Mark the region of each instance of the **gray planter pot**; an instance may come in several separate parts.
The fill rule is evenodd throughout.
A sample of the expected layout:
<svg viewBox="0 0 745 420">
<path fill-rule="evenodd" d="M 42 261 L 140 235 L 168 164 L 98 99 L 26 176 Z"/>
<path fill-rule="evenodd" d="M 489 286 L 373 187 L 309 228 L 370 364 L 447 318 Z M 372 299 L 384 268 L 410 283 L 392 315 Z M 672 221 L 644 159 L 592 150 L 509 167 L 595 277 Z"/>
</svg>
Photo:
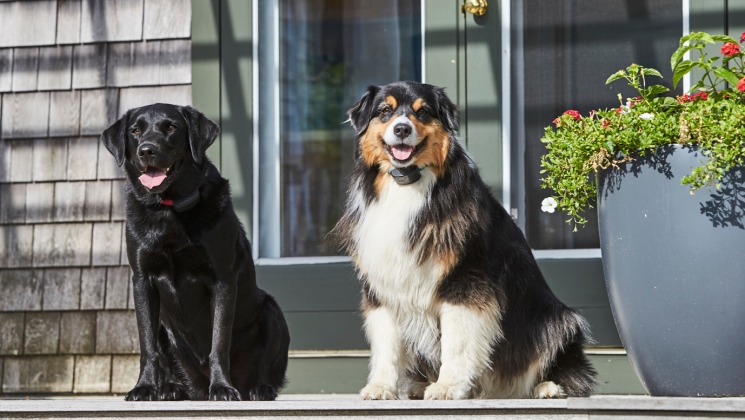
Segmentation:
<svg viewBox="0 0 745 420">
<path fill-rule="evenodd" d="M 745 396 L 745 170 L 741 168 L 731 171 L 724 180 L 720 189 L 701 189 L 691 196 L 689 187 L 681 185 L 681 177 L 688 174 L 704 158 L 698 151 L 678 146 L 664 146 L 655 153 L 626 164 L 619 169 L 603 171 L 598 177 L 598 204 L 600 235 L 604 272 L 613 314 L 621 339 L 637 374 L 650 394 L 656 396 Z"/>
</svg>

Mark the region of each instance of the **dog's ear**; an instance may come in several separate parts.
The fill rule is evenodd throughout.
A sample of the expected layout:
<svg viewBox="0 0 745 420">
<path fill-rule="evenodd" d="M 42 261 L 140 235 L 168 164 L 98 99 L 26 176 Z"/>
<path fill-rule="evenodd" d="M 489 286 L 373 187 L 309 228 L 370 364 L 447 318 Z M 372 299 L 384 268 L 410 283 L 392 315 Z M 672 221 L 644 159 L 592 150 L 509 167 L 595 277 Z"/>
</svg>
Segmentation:
<svg viewBox="0 0 745 420">
<path fill-rule="evenodd" d="M 107 149 L 115 158 L 118 166 L 122 166 L 125 158 L 125 152 L 127 137 L 127 122 L 131 111 L 128 111 L 118 120 L 105 130 L 103 132 L 100 138 L 102 142 Z"/>
<path fill-rule="evenodd" d="M 456 105 L 452 102 L 446 94 L 443 88 L 438 87 L 435 91 L 438 105 L 438 116 L 444 127 L 447 130 L 454 135 L 458 132 L 459 128 L 458 113 Z"/>
<path fill-rule="evenodd" d="M 370 85 L 365 94 L 349 109 L 347 113 L 349 121 L 356 132 L 358 136 L 365 132 L 368 126 L 373 110 L 374 99 L 380 90 L 380 87 Z"/>
<path fill-rule="evenodd" d="M 189 142 L 193 159 L 197 163 L 201 163 L 205 159 L 207 149 L 213 143 L 220 132 L 219 126 L 200 112 L 189 106 L 179 107 L 179 109 L 188 126 Z"/>
</svg>

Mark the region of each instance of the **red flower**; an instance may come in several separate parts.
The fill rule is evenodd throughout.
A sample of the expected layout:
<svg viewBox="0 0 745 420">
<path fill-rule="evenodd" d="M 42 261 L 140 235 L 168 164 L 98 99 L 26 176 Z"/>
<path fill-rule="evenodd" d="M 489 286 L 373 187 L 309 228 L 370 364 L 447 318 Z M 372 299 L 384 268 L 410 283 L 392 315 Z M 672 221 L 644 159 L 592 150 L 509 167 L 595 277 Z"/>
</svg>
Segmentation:
<svg viewBox="0 0 745 420">
<path fill-rule="evenodd" d="M 738 91 L 743 92 L 745 92 L 745 76 L 744 78 L 740 79 L 739 83 L 738 81 L 737 87 Z"/>
<path fill-rule="evenodd" d="M 745 33 L 744 31 L 741 35 L 740 40 L 741 43 L 745 42 Z"/>
<path fill-rule="evenodd" d="M 568 110 L 564 112 L 563 115 L 567 115 L 571 116 L 576 120 L 580 120 L 581 118 L 581 114 L 576 110 Z"/>
<path fill-rule="evenodd" d="M 682 103 L 691 102 L 698 100 L 707 100 L 708 98 L 708 93 L 706 92 L 699 92 L 695 94 L 694 95 L 686 94 L 681 95 L 677 97 L 678 103 Z"/>
<path fill-rule="evenodd" d="M 557 127 L 560 126 L 561 126 L 561 122 L 559 117 L 558 117 L 554 119 L 553 122 Z"/>
<path fill-rule="evenodd" d="M 601 128 L 606 128 L 610 126 L 610 120 L 606 119 L 603 119 L 602 122 Z"/>
<path fill-rule="evenodd" d="M 725 43 L 721 48 L 721 53 L 724 55 L 729 57 L 737 54 L 740 52 L 740 48 L 738 44 L 732 43 Z"/>
<path fill-rule="evenodd" d="M 694 98 L 692 95 L 688 94 L 684 94 L 679 96 L 678 95 L 677 101 L 678 99 L 678 103 L 684 103 L 691 102 L 695 99 Z"/>
</svg>

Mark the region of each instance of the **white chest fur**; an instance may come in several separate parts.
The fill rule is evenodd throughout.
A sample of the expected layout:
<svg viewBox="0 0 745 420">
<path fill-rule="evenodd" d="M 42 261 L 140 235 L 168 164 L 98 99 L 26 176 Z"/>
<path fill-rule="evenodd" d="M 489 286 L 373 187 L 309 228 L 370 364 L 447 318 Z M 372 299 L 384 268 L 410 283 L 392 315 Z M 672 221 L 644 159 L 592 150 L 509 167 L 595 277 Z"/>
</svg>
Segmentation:
<svg viewBox="0 0 745 420">
<path fill-rule="evenodd" d="M 370 288 L 381 303 L 391 311 L 399 327 L 403 339 L 416 353 L 431 355 L 439 354 L 438 308 L 434 296 L 443 270 L 436 258 L 429 258 L 419 265 L 416 244 L 413 249 L 408 238 L 416 217 L 428 204 L 430 191 L 436 179 L 432 172 L 425 169 L 420 180 L 413 184 L 401 186 L 388 179 L 378 199 L 367 207 L 357 229 L 357 258 L 358 268 L 365 277 Z"/>
</svg>

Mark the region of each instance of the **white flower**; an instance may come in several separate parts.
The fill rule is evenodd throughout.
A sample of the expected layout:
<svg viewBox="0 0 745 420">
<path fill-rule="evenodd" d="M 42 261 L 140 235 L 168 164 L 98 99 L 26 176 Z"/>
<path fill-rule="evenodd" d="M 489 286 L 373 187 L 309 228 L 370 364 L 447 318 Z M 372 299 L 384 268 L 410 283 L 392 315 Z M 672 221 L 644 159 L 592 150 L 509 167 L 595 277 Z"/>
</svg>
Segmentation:
<svg viewBox="0 0 745 420">
<path fill-rule="evenodd" d="M 652 113 L 644 113 L 640 115 L 639 114 L 639 118 L 643 119 L 644 120 L 651 120 L 654 118 L 654 114 Z"/>
<path fill-rule="evenodd" d="M 548 197 L 541 201 L 541 210 L 544 212 L 550 213 L 554 213 L 555 210 L 558 204 L 556 200 L 552 197 Z"/>
<path fill-rule="evenodd" d="M 635 103 L 631 101 L 627 101 L 626 104 L 621 106 L 620 109 L 620 113 L 622 114 L 626 114 L 630 112 L 634 104 Z"/>
</svg>

